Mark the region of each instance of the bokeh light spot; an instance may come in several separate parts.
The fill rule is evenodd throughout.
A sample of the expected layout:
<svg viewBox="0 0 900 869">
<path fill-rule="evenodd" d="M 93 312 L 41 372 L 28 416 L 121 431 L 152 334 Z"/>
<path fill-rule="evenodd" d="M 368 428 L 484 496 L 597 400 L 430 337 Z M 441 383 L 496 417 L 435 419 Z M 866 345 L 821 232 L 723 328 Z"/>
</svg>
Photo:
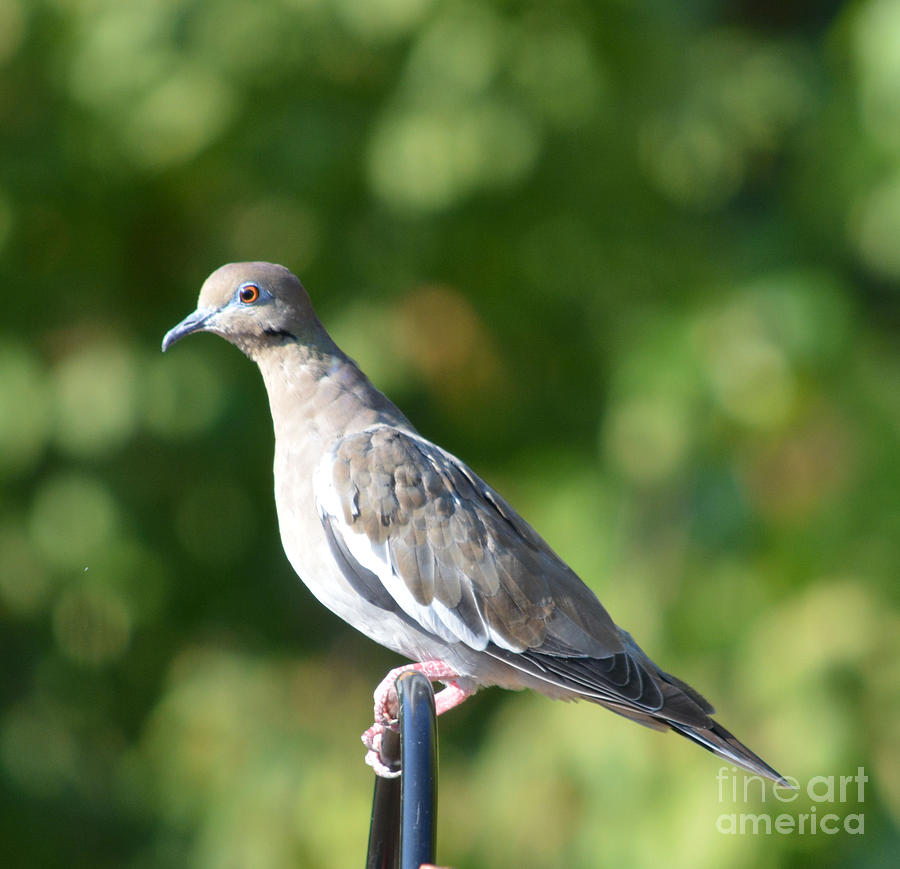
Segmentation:
<svg viewBox="0 0 900 869">
<path fill-rule="evenodd" d="M 832 412 L 809 420 L 805 425 L 791 430 L 787 436 L 757 447 L 747 460 L 744 475 L 748 485 L 748 493 L 761 513 L 774 520 L 788 522 L 806 519 L 811 513 L 841 494 L 847 482 L 853 475 L 859 461 L 859 450 L 851 423 Z"/>
<path fill-rule="evenodd" d="M 99 114 L 107 125 L 106 135 L 117 141 L 140 167 L 163 168 L 188 160 L 213 141 L 230 121 L 234 105 L 233 92 L 213 66 L 187 54 L 173 32 L 178 28 L 177 7 L 167 3 L 146 3 L 138 4 L 100 3 L 101 8 L 86 14 L 76 31 L 76 43 L 66 83 L 76 98 Z"/>
<path fill-rule="evenodd" d="M 311 6 L 324 0 L 287 0 L 247 3 L 242 0 L 218 0 L 214 3 L 197 3 L 192 8 L 190 34 L 196 45 L 196 53 L 209 64 L 220 69 L 226 66 L 231 80 L 239 79 L 247 82 L 257 75 L 263 80 L 270 80 L 297 61 L 296 52 L 302 41 L 294 38 L 293 24 L 297 19 L 291 15 L 290 6 Z M 248 50 L 248 46 L 266 46 L 265 50 Z"/>
<path fill-rule="evenodd" d="M 566 24 L 541 21 L 523 29 L 512 47 L 515 54 L 511 64 L 513 78 L 547 120 L 562 127 L 576 127 L 590 118 L 605 106 L 606 80 L 589 42 L 577 29 Z"/>
<path fill-rule="evenodd" d="M 2 341 L 0 345 L 0 449 L 0 476 L 22 473 L 31 468 L 43 451 L 49 433 L 50 413 L 50 400 L 46 375 L 31 352 L 16 342 Z"/>
<path fill-rule="evenodd" d="M 464 295 L 451 286 L 428 285 L 419 288 L 405 299 L 399 309 L 396 324 L 398 339 L 394 344 L 410 361 L 428 385 L 437 400 L 459 410 L 469 405 L 473 399 L 484 398 L 499 391 L 504 379 L 502 365 L 491 335 L 485 325 Z"/>
<path fill-rule="evenodd" d="M 756 311 L 774 340 L 794 359 L 805 365 L 815 366 L 838 356 L 845 344 L 852 322 L 851 312 L 846 301 L 846 290 L 832 275 L 814 268 L 797 268 L 769 273 L 747 284 L 739 292 Z"/>
<path fill-rule="evenodd" d="M 443 4 L 440 13 L 429 24 L 415 43 L 405 70 L 402 85 L 402 97 L 420 106 L 431 105 L 460 106 L 484 93 L 497 73 L 501 59 L 504 32 L 500 23 L 487 5 L 459 4 Z"/>
<path fill-rule="evenodd" d="M 30 545 L 23 529 L 11 522 L 0 526 L 0 599 L 9 610 L 20 615 L 29 615 L 41 609 L 46 603 L 50 589 L 50 581 L 44 566 Z"/>
<path fill-rule="evenodd" d="M 367 689 L 356 662 L 343 665 L 334 659 L 298 661 L 219 648 L 189 647 L 175 659 L 164 692 L 145 729 L 142 754 L 156 783 L 160 814 L 170 820 L 197 824 L 198 839 L 191 865 L 277 867 L 286 865 L 325 866 L 334 864 L 335 844 L 348 834 L 347 816 L 364 817 L 369 807 L 364 772 L 356 762 L 348 761 L 347 749 L 357 741 L 354 698 Z M 308 714 L 312 704 L 332 711 L 328 717 Z M 364 848 L 363 827 L 353 834 L 358 853 Z"/>
<path fill-rule="evenodd" d="M 114 115 L 155 81 L 164 76 L 175 59 L 171 46 L 165 44 L 173 6 L 158 2 L 127 4 L 100 0 L 92 4 L 74 4 L 74 48 L 65 81 L 74 96 L 82 103 L 101 113 Z"/>
<path fill-rule="evenodd" d="M 353 348 L 353 357 L 374 384 L 386 394 L 395 394 L 407 388 L 413 379 L 414 364 L 409 354 L 398 352 L 399 342 L 385 341 L 385 336 L 398 333 L 398 313 L 367 301 L 353 301 L 329 318 L 329 330 L 339 347 Z"/>
<path fill-rule="evenodd" d="M 431 109 L 411 110 L 388 118 L 377 129 L 369 150 L 369 178 L 374 191 L 389 205 L 402 210 L 428 211 L 444 209 L 478 189 L 512 184 L 528 174 L 536 159 L 540 143 L 538 131 L 530 119 L 508 103 L 485 101 L 476 105 L 455 109 Z"/>
<path fill-rule="evenodd" d="M 895 279 L 900 277 L 900 213 L 900 173 L 895 173 L 858 200 L 851 218 L 850 230 L 852 238 L 861 257 L 867 266 L 878 274 Z"/>
<path fill-rule="evenodd" d="M 854 40 L 854 58 L 859 73 L 861 114 L 868 133 L 883 146 L 893 150 L 900 146 L 900 52 L 896 49 L 900 41 L 900 5 L 893 0 L 868 0 L 856 5 L 852 33 Z"/>
<path fill-rule="evenodd" d="M 792 758 L 792 774 L 801 777 L 838 763 L 841 757 L 856 756 L 859 729 L 849 726 L 847 705 L 826 690 L 825 678 L 831 673 L 858 667 L 878 649 L 894 624 L 883 606 L 859 578 L 855 577 L 824 577 L 768 613 L 752 633 L 739 657 L 741 673 L 736 676 L 753 693 L 749 699 L 770 710 L 768 726 L 778 729 L 771 742 L 781 746 L 782 754 Z M 808 735 L 812 731 L 818 738 L 811 744 Z"/>
<path fill-rule="evenodd" d="M 117 527 L 117 506 L 113 497 L 100 481 L 93 477 L 74 473 L 49 478 L 37 491 L 29 517 L 29 536 L 32 543 L 48 564 L 64 570 L 83 569 L 90 564 L 91 558 L 112 539 Z"/>
<path fill-rule="evenodd" d="M 471 178 L 477 173 L 478 143 L 459 127 L 455 118 L 447 114 L 431 113 L 416 113 L 393 118 L 383 123 L 378 130 L 370 148 L 369 161 L 370 181 L 375 191 L 386 201 L 394 206 L 424 210 L 438 210 L 451 204 L 467 192 Z"/>
<path fill-rule="evenodd" d="M 334 10 L 349 29 L 368 41 L 376 41 L 394 39 L 407 33 L 417 25 L 432 4 L 433 0 L 367 0 L 363 3 L 356 0 L 332 0 Z"/>
<path fill-rule="evenodd" d="M 647 172 L 663 193 L 680 204 L 702 210 L 717 209 L 735 194 L 754 167 L 754 158 L 774 150 L 787 130 L 808 112 L 810 93 L 803 53 L 780 45 L 752 41 L 735 32 L 722 30 L 694 42 L 689 49 L 687 68 L 677 77 L 685 92 L 667 100 L 655 115 L 649 115 L 640 132 L 640 155 Z"/>
<path fill-rule="evenodd" d="M 605 439 L 610 456 L 622 473 L 639 483 L 653 483 L 670 477 L 683 463 L 689 440 L 689 426 L 681 406 L 666 398 L 636 396 L 618 404 L 612 408 L 605 430 Z"/>
<path fill-rule="evenodd" d="M 687 113 L 679 117 L 659 118 L 644 128 L 640 143 L 640 152 L 653 178 L 664 193 L 681 204 L 713 210 L 728 200 L 738 188 L 743 176 L 743 158 L 739 150 L 728 140 L 719 124 L 701 113 Z"/>
<path fill-rule="evenodd" d="M 754 428 L 767 429 L 776 428 L 785 422 L 793 406 L 796 391 L 794 374 L 785 353 L 770 337 L 765 324 L 751 306 L 741 301 L 704 318 L 697 331 L 697 341 L 713 396 L 725 412 L 737 422 Z"/>
<path fill-rule="evenodd" d="M 151 168 L 161 168 L 187 161 L 216 139 L 231 119 L 234 108 L 234 98 L 227 84 L 201 67 L 186 67 L 173 72 L 161 83 L 133 105 L 130 118 L 125 119 L 122 130 L 125 142 L 139 163 Z"/>
<path fill-rule="evenodd" d="M 217 417 L 224 402 L 224 390 L 220 377 L 201 349 L 197 349 L 186 342 L 185 346 L 179 345 L 178 353 L 163 356 L 156 354 L 143 365 L 144 389 L 142 407 L 147 426 L 153 431 L 164 437 L 177 438 L 188 436 L 208 428 Z"/>
<path fill-rule="evenodd" d="M 63 358 L 54 371 L 54 380 L 57 409 L 56 440 L 63 449 L 75 455 L 96 455 L 107 452 L 127 439 L 133 431 L 136 417 L 135 366 L 133 355 L 123 344 L 98 342 L 81 347 Z"/>
</svg>

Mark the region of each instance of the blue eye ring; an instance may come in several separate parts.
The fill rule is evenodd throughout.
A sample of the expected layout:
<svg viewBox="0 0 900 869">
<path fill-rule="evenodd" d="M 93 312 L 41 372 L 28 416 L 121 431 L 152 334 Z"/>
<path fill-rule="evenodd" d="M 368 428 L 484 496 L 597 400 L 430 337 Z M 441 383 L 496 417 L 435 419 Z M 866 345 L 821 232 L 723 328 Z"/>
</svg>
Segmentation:
<svg viewBox="0 0 900 869">
<path fill-rule="evenodd" d="M 237 293 L 239 301 L 243 304 L 249 305 L 253 304 L 259 300 L 261 296 L 260 288 L 251 281 L 240 286 Z"/>
</svg>

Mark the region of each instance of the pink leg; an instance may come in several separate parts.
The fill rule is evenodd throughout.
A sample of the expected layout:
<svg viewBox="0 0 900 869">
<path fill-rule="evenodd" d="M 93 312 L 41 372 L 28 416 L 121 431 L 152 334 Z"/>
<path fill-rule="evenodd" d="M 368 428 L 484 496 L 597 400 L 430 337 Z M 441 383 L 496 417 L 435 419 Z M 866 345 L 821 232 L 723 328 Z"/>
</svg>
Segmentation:
<svg viewBox="0 0 900 869">
<path fill-rule="evenodd" d="M 441 660 L 430 660 L 403 666 L 391 670 L 374 691 L 374 724 L 360 737 L 369 750 L 366 756 L 366 763 L 373 767 L 377 775 L 390 778 L 398 776 L 399 772 L 392 771 L 382 760 L 380 755 L 382 736 L 385 729 L 389 727 L 396 728 L 399 704 L 395 686 L 396 679 L 404 673 L 415 672 L 421 673 L 431 681 L 442 681 L 446 687 L 435 695 L 436 714 L 440 715 L 460 704 L 473 692 L 460 686 L 457 681 L 460 675 Z"/>
</svg>

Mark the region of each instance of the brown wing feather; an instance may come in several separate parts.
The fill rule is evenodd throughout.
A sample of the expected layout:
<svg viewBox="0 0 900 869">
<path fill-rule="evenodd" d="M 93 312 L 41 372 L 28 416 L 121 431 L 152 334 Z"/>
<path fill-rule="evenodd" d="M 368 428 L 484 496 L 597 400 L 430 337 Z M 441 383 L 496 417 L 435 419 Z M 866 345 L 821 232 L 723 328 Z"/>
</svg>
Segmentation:
<svg viewBox="0 0 900 869">
<path fill-rule="evenodd" d="M 346 531 L 365 535 L 372 547 L 384 547 L 393 575 L 400 579 L 417 606 L 434 610 L 437 603 L 453 612 L 466 629 L 458 638 L 544 683 L 555 685 L 641 722 L 657 721 L 683 728 L 710 728 L 712 707 L 699 693 L 658 669 L 626 632 L 617 627 L 594 594 L 509 504 L 459 460 L 434 445 L 407 432 L 385 425 L 344 437 L 334 450 L 334 482 Z M 322 515 L 330 540 L 348 578 L 370 602 L 412 618 L 387 591 L 382 578 L 356 562 L 327 516 Z"/>
<path fill-rule="evenodd" d="M 552 655 L 574 655 L 605 659 L 624 650 L 619 631 L 595 595 L 503 499 L 461 462 L 432 444 L 397 429 L 383 426 L 346 437 L 336 447 L 334 480 L 342 506 L 343 520 L 352 531 L 365 534 L 373 545 L 387 545 L 392 566 L 418 604 L 429 607 L 436 600 L 457 614 L 477 636 L 488 630 L 496 643 L 512 651 L 534 650 Z"/>
</svg>

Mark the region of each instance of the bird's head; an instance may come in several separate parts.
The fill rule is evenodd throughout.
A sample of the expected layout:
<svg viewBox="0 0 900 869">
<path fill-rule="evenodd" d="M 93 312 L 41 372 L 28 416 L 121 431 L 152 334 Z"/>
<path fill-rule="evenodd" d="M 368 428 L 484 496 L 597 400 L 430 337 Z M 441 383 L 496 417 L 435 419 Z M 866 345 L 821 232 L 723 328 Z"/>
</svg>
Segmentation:
<svg viewBox="0 0 900 869">
<path fill-rule="evenodd" d="M 283 266 L 262 262 L 245 262 L 224 265 L 211 274 L 202 286 L 197 309 L 167 333 L 162 342 L 163 351 L 188 334 L 199 331 L 213 332 L 226 339 L 252 358 L 267 347 L 297 341 L 306 342 L 321 329 L 307 294 L 297 277 Z"/>
</svg>

